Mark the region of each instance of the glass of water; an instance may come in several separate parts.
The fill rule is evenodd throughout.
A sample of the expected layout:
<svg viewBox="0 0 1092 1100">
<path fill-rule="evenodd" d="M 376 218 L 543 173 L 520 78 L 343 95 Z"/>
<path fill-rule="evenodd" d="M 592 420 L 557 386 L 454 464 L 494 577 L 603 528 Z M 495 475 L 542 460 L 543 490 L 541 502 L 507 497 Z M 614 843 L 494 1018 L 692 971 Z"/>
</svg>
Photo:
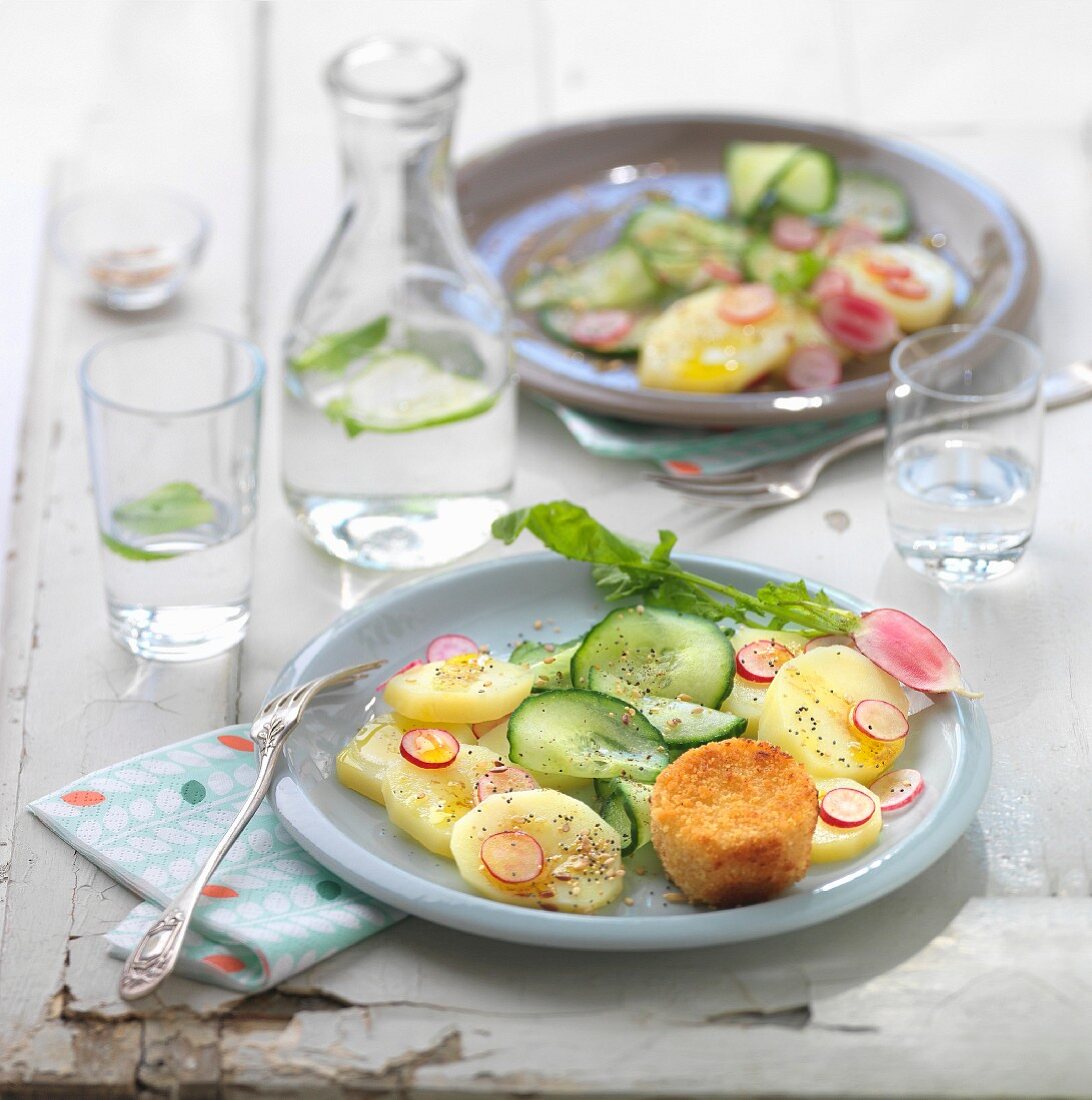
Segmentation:
<svg viewBox="0 0 1092 1100">
<path fill-rule="evenodd" d="M 223 331 L 196 325 L 172 325 L 144 329 L 97 344 L 84 358 L 80 370 L 90 461 L 101 543 L 109 624 L 113 637 L 137 656 L 164 661 L 191 661 L 219 654 L 240 642 L 247 628 L 256 503 L 261 389 L 265 371 L 263 356 L 253 345 Z"/>
<path fill-rule="evenodd" d="M 885 480 L 888 519 L 897 550 L 912 568 L 946 585 L 963 586 L 1009 574 L 1023 553 L 1033 528 L 1040 475 L 1042 420 L 1042 355 L 1034 343 L 1017 333 L 968 325 L 950 325 L 913 334 L 897 345 L 892 354 L 893 381 L 887 397 L 888 425 Z"/>
</svg>

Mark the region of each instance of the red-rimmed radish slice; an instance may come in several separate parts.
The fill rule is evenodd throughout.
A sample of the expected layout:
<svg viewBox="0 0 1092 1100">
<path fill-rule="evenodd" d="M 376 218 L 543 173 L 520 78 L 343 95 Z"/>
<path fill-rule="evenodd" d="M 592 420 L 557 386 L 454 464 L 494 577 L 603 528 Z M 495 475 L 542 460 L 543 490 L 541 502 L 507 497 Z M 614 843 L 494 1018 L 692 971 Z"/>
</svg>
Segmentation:
<svg viewBox="0 0 1092 1100">
<path fill-rule="evenodd" d="M 480 858 L 487 872 L 500 882 L 508 884 L 520 884 L 532 881 L 543 871 L 545 860 L 542 847 L 534 837 L 520 830 L 509 830 L 488 836 L 482 843 L 480 850 Z"/>
<path fill-rule="evenodd" d="M 941 640 L 925 626 L 904 612 L 888 607 L 865 612 L 861 617 L 861 626 L 853 633 L 858 649 L 879 667 L 910 688 L 927 693 L 950 692 L 972 698 L 981 698 L 981 693 L 971 691 L 964 686 L 959 664 Z"/>
<path fill-rule="evenodd" d="M 778 304 L 777 295 L 771 287 L 763 283 L 745 283 L 725 289 L 721 296 L 717 311 L 722 318 L 734 324 L 745 324 L 754 323 L 762 320 L 774 312 Z"/>
<path fill-rule="evenodd" d="M 798 347 L 790 357 L 785 368 L 785 379 L 790 388 L 797 390 L 807 390 L 831 387 L 841 382 L 843 373 L 841 363 L 834 351 L 829 347 L 819 344 Z"/>
<path fill-rule="evenodd" d="M 494 794 L 537 789 L 541 786 L 531 774 L 520 768 L 513 766 L 500 765 L 481 776 L 477 781 L 475 787 L 475 801 L 479 803 Z"/>
<path fill-rule="evenodd" d="M 873 816 L 876 810 L 876 804 L 868 795 L 857 789 L 846 787 L 838 787 L 826 792 L 819 804 L 819 815 L 827 824 L 839 828 L 857 828 L 868 822 Z"/>
<path fill-rule="evenodd" d="M 852 289 L 852 282 L 846 273 L 834 268 L 828 268 L 819 273 L 808 289 L 810 294 L 818 300 L 849 293 Z"/>
<path fill-rule="evenodd" d="M 779 643 L 769 640 L 758 640 L 741 647 L 736 654 L 736 669 L 740 676 L 751 682 L 767 684 L 771 682 L 779 668 L 794 657 L 790 649 Z"/>
<path fill-rule="evenodd" d="M 509 720 L 510 715 L 506 715 L 500 718 L 471 724 L 471 730 L 476 739 L 479 739 Z"/>
<path fill-rule="evenodd" d="M 610 346 L 615 344 L 626 336 L 636 324 L 636 317 L 628 311 L 616 309 L 583 311 L 574 317 L 569 330 L 569 335 L 577 343 L 593 346 Z"/>
<path fill-rule="evenodd" d="M 703 272 L 715 281 L 731 284 L 738 284 L 742 282 L 742 273 L 738 268 L 724 261 L 710 257 L 703 261 L 701 267 Z"/>
<path fill-rule="evenodd" d="M 865 736 L 878 741 L 889 742 L 904 739 L 909 731 L 909 724 L 905 714 L 889 701 L 875 699 L 865 699 L 860 701 L 851 709 L 850 718 L 852 725 Z"/>
<path fill-rule="evenodd" d="M 878 244 L 882 238 L 878 232 L 865 224 L 851 220 L 834 230 L 827 239 L 825 247 L 827 252 L 832 255 Z"/>
<path fill-rule="evenodd" d="M 887 772 L 870 785 L 870 789 L 880 800 L 881 811 L 886 813 L 904 808 L 919 797 L 925 789 L 924 779 L 916 769 L 905 768 Z"/>
<path fill-rule="evenodd" d="M 814 249 L 821 239 L 821 232 L 817 226 L 805 217 L 793 215 L 781 215 L 774 220 L 771 229 L 771 239 L 778 248 L 789 251 L 802 252 Z"/>
<path fill-rule="evenodd" d="M 402 736 L 399 747 L 401 755 L 408 761 L 418 767 L 426 769 L 437 769 L 449 766 L 455 761 L 460 750 L 460 743 L 455 736 L 445 730 L 429 728 L 410 729 Z"/>
<path fill-rule="evenodd" d="M 856 643 L 851 635 L 843 634 L 829 634 L 816 637 L 809 640 L 804 647 L 804 652 L 810 652 L 815 649 L 837 645 L 849 647 L 856 650 Z"/>
<path fill-rule="evenodd" d="M 889 255 L 881 253 L 867 257 L 864 267 L 873 275 L 881 279 L 901 279 L 911 277 L 913 273 L 910 267 Z"/>
<path fill-rule="evenodd" d="M 821 324 L 834 339 L 851 350 L 864 354 L 879 352 L 889 347 L 898 339 L 899 331 L 894 316 L 881 303 L 853 294 L 843 294 L 830 296 L 820 302 L 818 311 Z"/>
<path fill-rule="evenodd" d="M 927 285 L 910 274 L 904 277 L 889 277 L 884 280 L 884 288 L 894 296 L 910 300 L 921 300 L 927 298 L 929 293 Z"/>
<path fill-rule="evenodd" d="M 377 687 L 377 691 L 383 691 L 386 687 L 390 680 L 414 668 L 422 666 L 425 662 L 419 659 L 414 659 L 405 665 Z"/>
<path fill-rule="evenodd" d="M 453 657 L 465 655 L 477 655 L 480 651 L 479 646 L 470 638 L 461 634 L 444 634 L 433 639 L 426 648 L 426 659 L 428 663 L 447 660 Z"/>
</svg>

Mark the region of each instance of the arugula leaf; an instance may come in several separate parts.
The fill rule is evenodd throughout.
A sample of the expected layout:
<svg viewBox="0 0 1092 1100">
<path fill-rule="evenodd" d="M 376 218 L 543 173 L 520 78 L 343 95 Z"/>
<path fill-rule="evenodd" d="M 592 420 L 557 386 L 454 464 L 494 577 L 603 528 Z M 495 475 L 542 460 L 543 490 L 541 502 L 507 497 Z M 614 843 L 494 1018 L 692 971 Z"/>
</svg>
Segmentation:
<svg viewBox="0 0 1092 1100">
<path fill-rule="evenodd" d="M 297 373 L 318 372 L 342 374 L 352 362 L 383 342 L 386 338 L 389 326 L 389 317 L 384 315 L 361 327 L 350 331 L 324 336 L 291 360 L 288 365 Z"/>
<path fill-rule="evenodd" d="M 796 259 L 795 270 L 791 272 L 781 271 L 774 273 L 770 281 L 775 291 L 781 294 L 792 294 L 804 291 L 826 267 L 825 261 L 814 252 L 809 251 L 798 254 Z"/>
<path fill-rule="evenodd" d="M 699 615 L 716 622 L 729 619 L 741 625 L 778 628 L 791 624 L 806 634 L 852 633 L 860 624 L 859 615 L 836 606 L 824 591 L 811 592 L 802 580 L 786 584 L 766 584 L 754 595 L 683 570 L 670 558 L 678 537 L 671 531 L 661 530 L 654 546 L 620 536 L 596 521 L 585 509 L 568 501 L 554 501 L 511 512 L 493 522 L 493 536 L 510 545 L 525 529 L 540 539 L 547 547 L 569 559 L 592 563 L 594 580 L 608 601 L 637 597 L 650 605 Z"/>
<path fill-rule="evenodd" d="M 153 535 L 169 533 L 199 526 L 213 521 L 216 515 L 215 506 L 195 484 L 188 482 L 171 482 L 159 487 L 144 497 L 117 506 L 112 513 L 114 522 L 120 527 L 141 535 Z"/>
</svg>

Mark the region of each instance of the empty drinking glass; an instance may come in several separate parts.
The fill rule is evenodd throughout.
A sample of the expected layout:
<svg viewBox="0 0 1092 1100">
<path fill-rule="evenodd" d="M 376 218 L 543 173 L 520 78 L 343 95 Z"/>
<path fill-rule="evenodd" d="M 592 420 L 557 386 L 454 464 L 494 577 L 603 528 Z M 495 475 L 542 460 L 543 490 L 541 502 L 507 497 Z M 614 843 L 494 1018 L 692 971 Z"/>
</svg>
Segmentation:
<svg viewBox="0 0 1092 1100">
<path fill-rule="evenodd" d="M 897 550 L 912 568 L 947 585 L 963 585 L 1006 575 L 1021 557 L 1032 532 L 1040 477 L 1042 413 L 1042 361 L 1039 349 L 1023 335 L 997 329 L 952 325 L 916 333 L 898 344 L 892 354 L 893 381 L 887 395 L 888 425 L 885 478 L 888 519 Z"/>
<path fill-rule="evenodd" d="M 173 325 L 146 329 L 104 341 L 89 351 L 80 369 L 92 477 L 99 524 L 109 623 L 113 637 L 136 655 L 163 661 L 192 661 L 225 651 L 242 640 L 249 617 L 249 596 L 257 488 L 257 460 L 261 386 L 265 369 L 261 353 L 248 342 L 216 329 L 193 325 Z"/>
</svg>

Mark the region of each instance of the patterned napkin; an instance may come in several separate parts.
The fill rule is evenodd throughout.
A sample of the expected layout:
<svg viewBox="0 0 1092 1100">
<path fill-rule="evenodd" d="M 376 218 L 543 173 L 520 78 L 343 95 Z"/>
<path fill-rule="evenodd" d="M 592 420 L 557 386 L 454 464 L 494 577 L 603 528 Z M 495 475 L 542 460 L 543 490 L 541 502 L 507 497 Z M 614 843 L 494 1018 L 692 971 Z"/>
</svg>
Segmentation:
<svg viewBox="0 0 1092 1100">
<path fill-rule="evenodd" d="M 189 880 L 229 825 L 257 777 L 246 725 L 211 732 L 102 770 L 31 804 L 29 810 L 88 859 L 148 901 L 137 906 L 107 937 L 112 955 L 124 958 L 169 901 Z M 185 976 L 249 993 L 265 989 L 401 919 L 404 915 L 356 891 L 319 865 L 293 842 L 266 802 L 231 849 L 207 888 L 188 933 L 178 969 Z"/>
<path fill-rule="evenodd" d="M 727 473 L 802 455 L 853 434 L 880 421 L 881 413 L 865 413 L 837 421 L 801 422 L 784 425 L 720 431 L 663 427 L 639 424 L 597 416 L 546 401 L 582 448 L 597 456 L 652 461 L 673 473 L 687 475 Z"/>
</svg>

